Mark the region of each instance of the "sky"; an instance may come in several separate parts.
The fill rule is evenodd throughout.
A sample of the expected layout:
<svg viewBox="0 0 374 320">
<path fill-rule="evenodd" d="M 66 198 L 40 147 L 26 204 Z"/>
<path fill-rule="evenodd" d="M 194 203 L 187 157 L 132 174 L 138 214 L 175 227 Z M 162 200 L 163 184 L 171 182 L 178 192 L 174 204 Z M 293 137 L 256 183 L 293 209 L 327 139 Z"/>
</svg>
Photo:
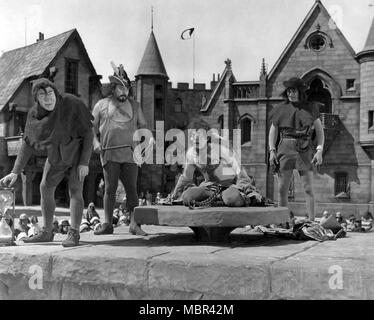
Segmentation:
<svg viewBox="0 0 374 320">
<path fill-rule="evenodd" d="M 46 38 L 77 28 L 97 73 L 103 76 L 103 82 L 107 82 L 108 75 L 113 73 L 109 61 L 123 64 L 132 80 L 135 76 L 145 49 L 151 30 L 151 7 L 153 7 L 154 32 L 169 78 L 175 88 L 177 82 L 192 82 L 193 74 L 193 41 L 180 39 L 181 32 L 190 27 L 195 27 L 195 82 L 209 84 L 214 74 L 222 73 L 225 66 L 224 62 L 228 57 L 232 62 L 233 71 L 238 81 L 258 81 L 262 59 L 264 57 L 270 71 L 316 0 L 118 0 L 0 0 L 0 53 L 34 43 L 38 37 L 38 32 L 43 32 Z M 374 0 L 322 0 L 323 3 L 343 33 L 357 53 L 363 49 L 374 14 Z"/>
</svg>

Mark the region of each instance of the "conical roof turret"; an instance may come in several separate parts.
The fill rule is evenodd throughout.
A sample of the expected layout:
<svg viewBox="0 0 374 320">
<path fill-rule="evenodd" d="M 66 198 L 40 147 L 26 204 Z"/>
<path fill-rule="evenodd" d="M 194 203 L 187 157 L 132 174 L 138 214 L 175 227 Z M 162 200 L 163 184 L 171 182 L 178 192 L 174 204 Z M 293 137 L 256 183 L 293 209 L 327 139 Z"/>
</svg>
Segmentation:
<svg viewBox="0 0 374 320">
<path fill-rule="evenodd" d="M 167 78 L 168 77 L 162 58 L 155 36 L 152 30 L 145 50 L 140 64 L 137 72 L 137 76 L 152 75 L 163 76 Z"/>
<path fill-rule="evenodd" d="M 373 19 L 369 32 L 365 45 L 363 50 L 357 54 L 357 58 L 360 63 L 370 60 L 370 61 L 374 59 L 374 19 Z"/>
</svg>

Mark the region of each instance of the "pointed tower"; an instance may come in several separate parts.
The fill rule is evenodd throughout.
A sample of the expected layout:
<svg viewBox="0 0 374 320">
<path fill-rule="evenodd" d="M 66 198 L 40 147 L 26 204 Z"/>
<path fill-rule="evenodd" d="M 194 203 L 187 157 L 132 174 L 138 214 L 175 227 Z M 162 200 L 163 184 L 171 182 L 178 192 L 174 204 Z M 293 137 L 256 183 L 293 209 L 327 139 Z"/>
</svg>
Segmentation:
<svg viewBox="0 0 374 320">
<path fill-rule="evenodd" d="M 371 199 L 370 203 L 374 204 L 374 18 L 363 50 L 357 54 L 357 59 L 360 64 L 360 109 L 359 132 L 359 140 L 360 144 L 370 158 L 371 160 L 371 172 L 370 176 L 371 184 Z"/>
<path fill-rule="evenodd" d="M 157 139 L 159 132 L 156 132 L 156 121 L 164 121 L 164 128 L 168 127 L 166 107 L 167 103 L 168 81 L 169 78 L 166 71 L 162 58 L 153 30 L 153 7 L 152 9 L 152 15 L 151 32 L 141 61 L 135 78 L 137 91 L 137 100 L 140 104 L 149 127 L 153 132 L 154 137 Z M 164 192 L 164 183 L 166 175 L 165 166 L 157 163 L 163 162 L 163 158 L 154 149 L 154 160 L 156 164 L 150 165 L 145 164 L 139 171 L 138 182 L 138 188 L 141 190 L 149 190 L 153 193 L 159 192 Z M 158 142 L 158 148 L 164 149 L 163 140 Z"/>
<path fill-rule="evenodd" d="M 364 49 L 359 53 L 357 55 L 357 59 L 360 64 L 360 98 L 360 143 L 373 161 L 374 157 L 374 18 L 373 20 Z"/>
<path fill-rule="evenodd" d="M 263 57 L 262 62 L 260 74 L 260 81 L 259 96 L 263 98 L 264 97 L 266 97 L 266 93 L 267 77 L 267 68 L 265 63 L 265 59 Z"/>
<path fill-rule="evenodd" d="M 152 30 L 135 78 L 137 82 L 137 99 L 141 106 L 145 115 L 147 122 L 152 125 L 152 128 L 155 129 L 155 121 L 165 120 L 166 117 L 165 112 L 167 92 L 167 84 L 169 78 L 166 71 L 161 55 L 153 30 L 153 25 Z"/>
</svg>

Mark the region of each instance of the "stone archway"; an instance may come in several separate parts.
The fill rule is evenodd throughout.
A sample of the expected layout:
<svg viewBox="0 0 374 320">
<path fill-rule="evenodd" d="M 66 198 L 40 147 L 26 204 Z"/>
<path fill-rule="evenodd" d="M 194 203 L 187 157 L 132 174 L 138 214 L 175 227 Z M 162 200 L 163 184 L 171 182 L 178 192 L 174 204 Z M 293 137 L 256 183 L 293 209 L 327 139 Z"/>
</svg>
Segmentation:
<svg viewBox="0 0 374 320">
<path fill-rule="evenodd" d="M 318 102 L 322 104 L 320 108 L 320 113 L 324 113 L 331 114 L 332 112 L 332 100 L 330 92 L 326 89 L 322 80 L 318 78 L 316 78 L 310 83 L 310 87 L 306 92 L 308 101 Z"/>
</svg>

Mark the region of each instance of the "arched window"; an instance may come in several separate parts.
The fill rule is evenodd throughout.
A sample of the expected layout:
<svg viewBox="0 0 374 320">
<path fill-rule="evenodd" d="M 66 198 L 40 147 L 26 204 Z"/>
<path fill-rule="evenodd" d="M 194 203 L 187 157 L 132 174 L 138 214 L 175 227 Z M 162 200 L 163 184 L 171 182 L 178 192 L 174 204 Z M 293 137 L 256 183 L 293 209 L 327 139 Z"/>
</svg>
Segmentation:
<svg viewBox="0 0 374 320">
<path fill-rule="evenodd" d="M 254 122 L 251 116 L 247 114 L 246 114 L 239 119 L 239 127 L 241 130 L 241 143 L 244 144 L 252 141 L 252 130 L 253 122 Z"/>
<path fill-rule="evenodd" d="M 174 110 L 177 114 L 178 113 L 182 112 L 182 100 L 179 98 L 177 98 L 175 102 Z"/>
</svg>

